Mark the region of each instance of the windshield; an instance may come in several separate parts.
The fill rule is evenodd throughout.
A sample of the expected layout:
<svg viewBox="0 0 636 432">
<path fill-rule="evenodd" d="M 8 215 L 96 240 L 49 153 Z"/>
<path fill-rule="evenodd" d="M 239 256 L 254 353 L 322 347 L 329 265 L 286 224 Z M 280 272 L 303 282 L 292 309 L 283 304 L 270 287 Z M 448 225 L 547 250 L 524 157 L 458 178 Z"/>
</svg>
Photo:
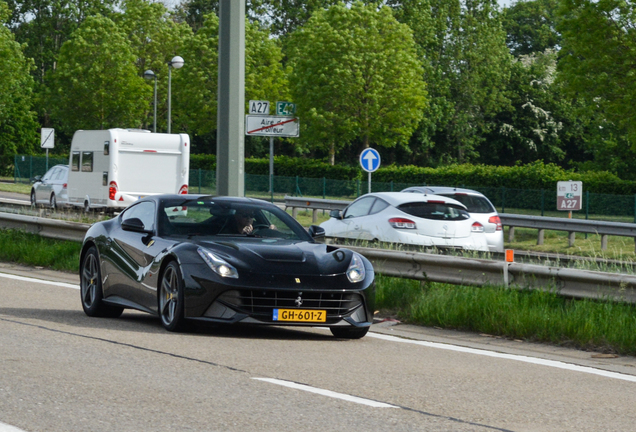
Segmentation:
<svg viewBox="0 0 636 432">
<path fill-rule="evenodd" d="M 478 196 L 465 194 L 438 194 L 440 195 L 455 199 L 465 205 L 470 213 L 492 213 L 496 212 L 496 211 L 490 202 L 486 198 Z"/>
<path fill-rule="evenodd" d="M 256 203 L 236 202 L 224 200 L 215 200 L 211 197 L 204 197 L 197 200 L 189 200 L 177 199 L 164 201 L 159 211 L 159 236 L 168 236 L 181 235 L 190 237 L 199 236 L 247 236 L 281 238 L 293 240 L 311 240 L 310 236 L 298 222 L 286 213 L 275 206 L 261 206 Z"/>
<path fill-rule="evenodd" d="M 413 202 L 411 203 L 407 203 L 397 206 L 398 209 L 410 215 L 417 217 L 434 220 L 465 220 L 470 218 L 469 214 L 463 209 L 453 204 L 426 202 Z"/>
</svg>

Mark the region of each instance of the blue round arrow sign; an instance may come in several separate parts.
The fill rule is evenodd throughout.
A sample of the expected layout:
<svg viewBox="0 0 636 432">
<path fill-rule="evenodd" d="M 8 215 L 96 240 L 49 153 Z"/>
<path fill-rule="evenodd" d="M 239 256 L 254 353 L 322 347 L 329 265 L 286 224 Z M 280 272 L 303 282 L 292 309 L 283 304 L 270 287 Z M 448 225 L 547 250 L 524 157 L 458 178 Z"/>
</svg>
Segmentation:
<svg viewBox="0 0 636 432">
<path fill-rule="evenodd" d="M 367 148 L 361 152 L 359 160 L 361 165 L 362 169 L 368 172 L 373 172 L 379 168 L 381 161 L 380 155 L 377 150 L 371 148 Z"/>
</svg>

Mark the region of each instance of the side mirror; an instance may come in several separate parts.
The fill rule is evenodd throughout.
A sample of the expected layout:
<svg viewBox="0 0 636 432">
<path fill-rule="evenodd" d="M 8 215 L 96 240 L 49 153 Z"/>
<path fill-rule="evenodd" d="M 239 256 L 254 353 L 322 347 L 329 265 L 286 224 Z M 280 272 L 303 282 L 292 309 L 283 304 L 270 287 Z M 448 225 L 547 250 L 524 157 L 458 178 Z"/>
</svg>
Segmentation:
<svg viewBox="0 0 636 432">
<path fill-rule="evenodd" d="M 334 209 L 336 210 L 331 210 L 329 215 L 331 218 L 342 219 L 340 212 L 340 210 Z"/>
<path fill-rule="evenodd" d="M 312 224 L 308 230 L 308 232 L 312 238 L 316 239 L 317 238 L 324 238 L 325 234 L 325 229 L 319 226 L 313 225 Z"/>
<path fill-rule="evenodd" d="M 130 218 L 122 221 L 121 226 L 123 230 L 128 231 L 143 233 L 152 233 L 152 230 L 146 230 L 144 225 L 142 221 L 138 218 Z"/>
<path fill-rule="evenodd" d="M 32 180 L 32 184 L 33 183 L 41 182 L 42 177 L 41 175 L 37 175 L 39 176 L 35 176 Z"/>
</svg>

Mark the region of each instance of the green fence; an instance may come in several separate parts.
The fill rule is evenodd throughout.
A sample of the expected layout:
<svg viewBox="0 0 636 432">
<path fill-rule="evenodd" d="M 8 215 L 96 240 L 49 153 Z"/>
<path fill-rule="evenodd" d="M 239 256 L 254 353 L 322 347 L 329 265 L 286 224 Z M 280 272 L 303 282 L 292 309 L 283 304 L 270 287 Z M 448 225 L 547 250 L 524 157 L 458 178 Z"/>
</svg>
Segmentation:
<svg viewBox="0 0 636 432">
<path fill-rule="evenodd" d="M 335 180 L 331 179 L 275 176 L 245 174 L 245 195 L 279 202 L 287 195 L 299 197 L 352 200 L 368 192 L 368 182 L 364 180 Z M 565 212 L 556 212 L 556 187 L 552 190 L 521 189 L 473 186 L 469 185 L 449 185 L 477 190 L 487 196 L 500 212 L 529 213 L 550 216 L 563 216 Z M 615 195 L 584 192 L 582 210 L 574 213 L 574 217 L 636 222 L 636 195 Z M 57 164 L 68 164 L 67 159 L 49 157 L 47 162 L 46 158 L 41 156 L 14 156 L 14 176 L 16 182 L 29 183 L 33 177 L 44 174 L 51 167 Z M 190 171 L 189 189 L 191 193 L 216 194 L 216 172 L 198 169 Z M 373 192 L 399 191 L 414 184 L 388 182 L 373 182 L 371 188 Z"/>
<path fill-rule="evenodd" d="M 26 156 L 16 155 L 14 158 L 14 180 L 18 183 L 30 183 L 35 176 L 44 175 L 48 169 L 58 164 L 68 164 L 68 158 L 58 158 L 50 157 L 48 158 L 40 156 Z"/>
</svg>

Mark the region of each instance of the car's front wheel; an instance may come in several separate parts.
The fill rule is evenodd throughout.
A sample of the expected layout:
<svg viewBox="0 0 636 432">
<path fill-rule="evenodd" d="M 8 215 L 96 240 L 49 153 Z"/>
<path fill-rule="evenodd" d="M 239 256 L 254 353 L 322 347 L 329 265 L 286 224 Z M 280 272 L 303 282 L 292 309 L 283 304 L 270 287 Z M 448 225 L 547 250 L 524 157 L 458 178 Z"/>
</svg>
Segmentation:
<svg viewBox="0 0 636 432">
<path fill-rule="evenodd" d="M 175 261 L 171 261 L 164 270 L 160 285 L 158 303 L 159 313 L 163 327 L 169 331 L 177 332 L 186 330 L 187 324 L 184 315 L 184 294 L 183 283 L 181 273 L 179 266 Z"/>
<path fill-rule="evenodd" d="M 93 245 L 87 252 L 81 263 L 80 273 L 81 277 L 80 284 L 80 289 L 82 305 L 84 311 L 88 316 L 95 317 L 119 317 L 122 313 L 124 308 L 110 306 L 104 303 L 98 254 L 96 249 Z"/>
<path fill-rule="evenodd" d="M 30 196 L 31 207 L 36 205 L 36 197 L 35 192 L 36 191 L 32 190 Z"/>
<path fill-rule="evenodd" d="M 363 337 L 368 333 L 369 327 L 331 327 L 330 329 L 333 335 L 338 338 L 351 339 L 359 339 Z"/>
<path fill-rule="evenodd" d="M 55 194 L 51 194 L 50 201 L 50 206 L 52 210 L 56 210 L 57 208 L 57 206 Z"/>
</svg>

